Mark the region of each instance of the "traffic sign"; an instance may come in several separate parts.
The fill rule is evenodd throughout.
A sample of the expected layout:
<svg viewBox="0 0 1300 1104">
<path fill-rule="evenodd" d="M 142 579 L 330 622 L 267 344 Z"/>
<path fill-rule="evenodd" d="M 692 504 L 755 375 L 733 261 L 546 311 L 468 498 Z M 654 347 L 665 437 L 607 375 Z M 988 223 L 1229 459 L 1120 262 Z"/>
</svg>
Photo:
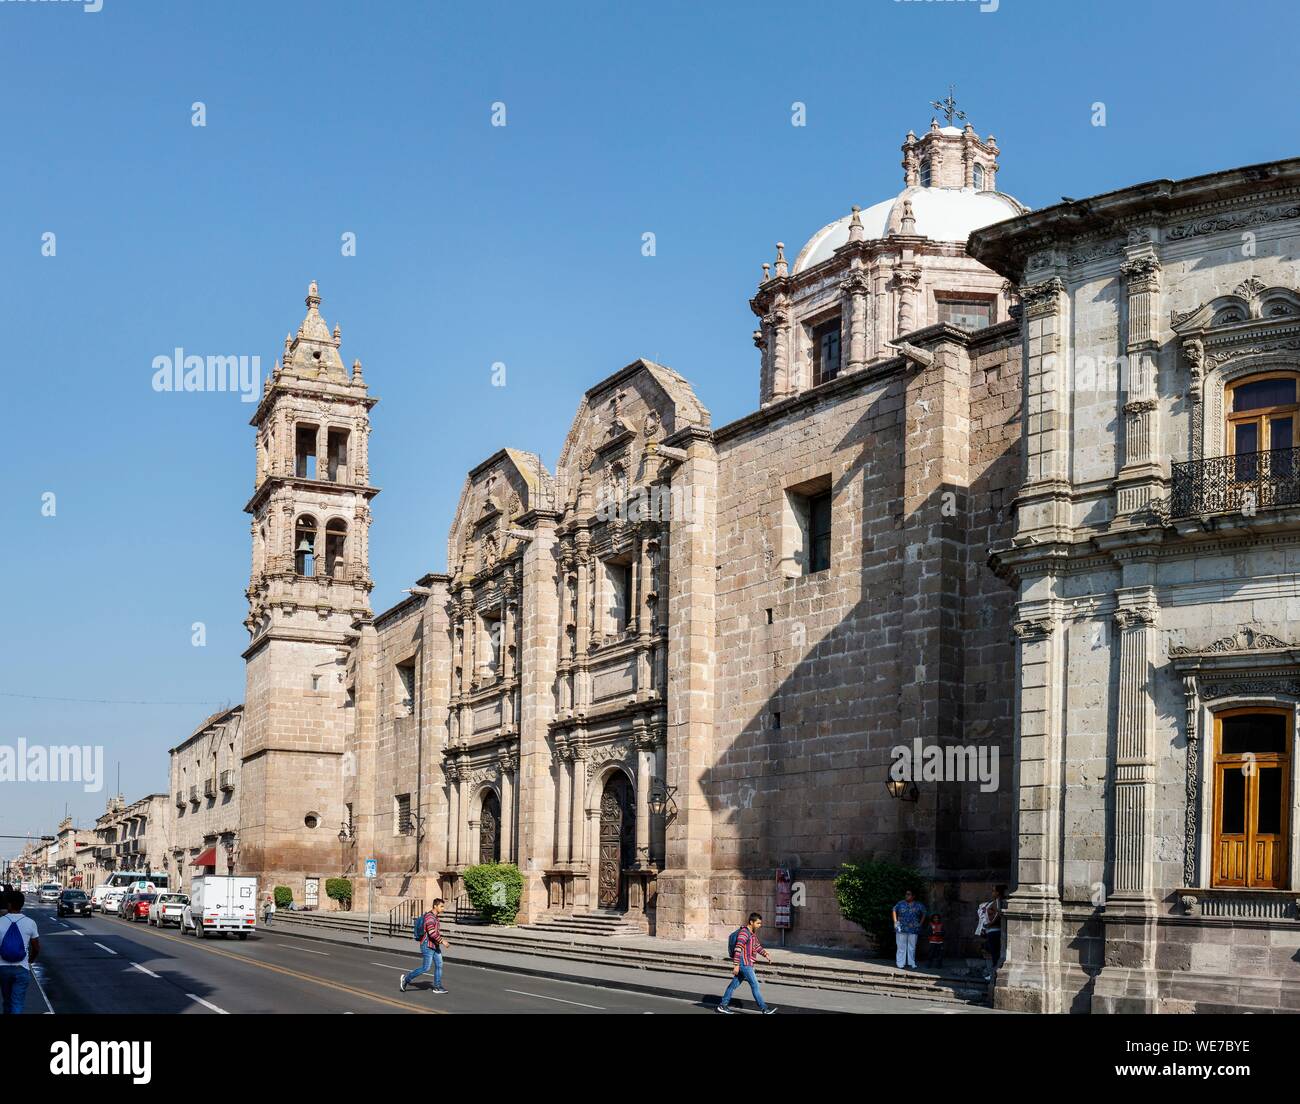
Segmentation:
<svg viewBox="0 0 1300 1104">
<path fill-rule="evenodd" d="M 374 879 L 377 875 L 377 860 L 373 858 L 365 859 L 365 879 Z"/>
</svg>

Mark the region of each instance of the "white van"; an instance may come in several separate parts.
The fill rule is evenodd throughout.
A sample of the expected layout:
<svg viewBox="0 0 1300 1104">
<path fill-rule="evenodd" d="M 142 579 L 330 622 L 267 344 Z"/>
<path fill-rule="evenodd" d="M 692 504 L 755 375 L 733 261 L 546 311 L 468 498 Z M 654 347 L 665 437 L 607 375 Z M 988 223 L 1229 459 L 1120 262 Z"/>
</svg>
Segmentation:
<svg viewBox="0 0 1300 1104">
<path fill-rule="evenodd" d="M 195 877 L 191 884 L 190 899 L 182 914 L 181 930 L 203 937 L 219 932 L 225 935 L 236 934 L 243 940 L 256 929 L 257 879 L 251 876 L 204 875 Z"/>
</svg>

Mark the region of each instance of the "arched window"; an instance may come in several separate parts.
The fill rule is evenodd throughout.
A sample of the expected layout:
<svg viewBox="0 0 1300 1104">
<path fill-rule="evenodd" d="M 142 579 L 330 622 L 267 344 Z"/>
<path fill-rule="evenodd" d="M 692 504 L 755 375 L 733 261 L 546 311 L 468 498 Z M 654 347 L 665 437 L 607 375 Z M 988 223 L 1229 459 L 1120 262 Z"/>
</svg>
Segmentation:
<svg viewBox="0 0 1300 1104">
<path fill-rule="evenodd" d="M 345 561 L 347 526 L 342 519 L 333 519 L 327 523 L 325 547 L 325 575 L 336 579 L 342 575 Z"/>
<path fill-rule="evenodd" d="M 1264 462 L 1264 475 L 1289 475 L 1293 467 L 1293 449 L 1296 443 L 1296 421 L 1300 406 L 1297 402 L 1297 372 L 1274 372 L 1246 377 L 1230 384 L 1227 390 L 1225 435 L 1230 453 L 1238 458 L 1235 464 L 1235 477 L 1242 481 L 1255 480 L 1260 473 L 1259 453 L 1269 453 Z"/>
<path fill-rule="evenodd" d="M 973 171 L 973 186 L 976 191 L 980 191 L 984 190 L 985 184 L 985 177 L 983 165 L 975 164 Z"/>
<path fill-rule="evenodd" d="M 294 559 L 296 574 L 304 576 L 314 576 L 316 572 L 317 521 L 307 514 L 299 517 L 295 525 L 294 544 Z"/>
<path fill-rule="evenodd" d="M 930 187 L 932 178 L 930 158 L 926 157 L 920 161 L 919 170 L 919 182 L 921 187 Z"/>
<path fill-rule="evenodd" d="M 1294 724 L 1291 708 L 1250 707 L 1223 711 L 1215 714 L 1212 885 L 1283 889 L 1287 882 L 1290 749 Z"/>
</svg>

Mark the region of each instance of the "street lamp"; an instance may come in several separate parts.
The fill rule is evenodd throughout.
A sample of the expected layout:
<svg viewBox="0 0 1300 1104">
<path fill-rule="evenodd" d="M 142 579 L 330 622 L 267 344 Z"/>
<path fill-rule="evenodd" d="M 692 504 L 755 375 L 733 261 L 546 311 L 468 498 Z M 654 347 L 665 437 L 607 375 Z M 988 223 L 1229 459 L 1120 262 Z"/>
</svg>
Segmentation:
<svg viewBox="0 0 1300 1104">
<path fill-rule="evenodd" d="M 919 798 L 919 791 L 914 781 L 895 779 L 891 777 L 885 781 L 886 790 L 892 798 L 906 802 L 917 802 Z"/>
<path fill-rule="evenodd" d="M 670 812 L 676 813 L 677 807 L 673 796 L 676 792 L 676 787 L 669 786 L 661 780 L 656 780 L 652 783 L 648 799 L 648 806 L 650 811 L 654 816 L 667 818 Z"/>
</svg>

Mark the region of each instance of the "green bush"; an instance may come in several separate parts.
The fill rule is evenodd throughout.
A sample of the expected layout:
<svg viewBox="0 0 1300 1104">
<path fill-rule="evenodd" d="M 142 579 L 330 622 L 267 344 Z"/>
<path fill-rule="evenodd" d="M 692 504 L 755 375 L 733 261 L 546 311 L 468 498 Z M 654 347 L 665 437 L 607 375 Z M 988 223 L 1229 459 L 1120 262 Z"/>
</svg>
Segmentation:
<svg viewBox="0 0 1300 1104">
<path fill-rule="evenodd" d="M 465 870 L 463 875 L 466 889 L 470 902 L 483 918 L 493 924 L 512 924 L 519 910 L 523 880 L 518 868 L 512 864 L 495 863 L 474 866 Z"/>
<path fill-rule="evenodd" d="M 834 882 L 835 893 L 843 916 L 863 929 L 872 940 L 877 954 L 888 955 L 894 944 L 894 927 L 891 917 L 891 910 L 909 888 L 913 890 L 917 900 L 926 905 L 928 884 L 919 872 L 913 868 L 893 863 L 862 860 L 843 864 Z"/>
<path fill-rule="evenodd" d="M 327 896 L 331 899 L 339 902 L 341 909 L 346 910 L 351 908 L 353 889 L 351 880 L 345 877 L 327 878 L 325 887 Z"/>
<path fill-rule="evenodd" d="M 293 898 L 292 891 L 290 887 L 279 885 L 274 888 L 274 901 L 277 909 L 286 909 L 292 904 Z"/>
</svg>

